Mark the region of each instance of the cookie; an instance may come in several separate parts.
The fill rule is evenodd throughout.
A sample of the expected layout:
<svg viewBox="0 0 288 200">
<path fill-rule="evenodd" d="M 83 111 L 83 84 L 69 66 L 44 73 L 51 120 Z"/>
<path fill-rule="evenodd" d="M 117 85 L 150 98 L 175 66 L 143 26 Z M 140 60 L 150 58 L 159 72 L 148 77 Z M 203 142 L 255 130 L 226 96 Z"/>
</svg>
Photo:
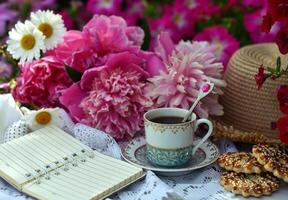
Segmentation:
<svg viewBox="0 0 288 200">
<path fill-rule="evenodd" d="M 288 155 L 280 148 L 276 146 L 264 145 L 254 145 L 252 149 L 253 155 L 256 158 L 258 162 L 264 166 L 265 170 L 269 171 L 269 172 L 273 173 L 273 175 L 279 178 L 285 180 L 283 181 L 288 182 Z"/>
<path fill-rule="evenodd" d="M 220 184 L 227 190 L 236 194 L 239 194 L 245 197 L 253 196 L 255 197 L 259 197 L 265 195 L 269 195 L 278 190 L 279 188 L 279 182 L 277 178 L 268 173 L 256 174 L 250 174 L 238 173 L 231 171 L 229 172 L 225 172 L 221 175 L 220 180 Z"/>
<path fill-rule="evenodd" d="M 242 172 L 243 173 L 249 173 L 247 174 L 256 173 L 258 174 L 265 171 L 263 167 L 251 153 L 241 152 L 232 152 L 234 153 L 229 152 L 229 153 L 222 154 L 218 159 L 218 162 L 219 166 L 229 171 L 233 171 L 238 173 Z"/>
</svg>

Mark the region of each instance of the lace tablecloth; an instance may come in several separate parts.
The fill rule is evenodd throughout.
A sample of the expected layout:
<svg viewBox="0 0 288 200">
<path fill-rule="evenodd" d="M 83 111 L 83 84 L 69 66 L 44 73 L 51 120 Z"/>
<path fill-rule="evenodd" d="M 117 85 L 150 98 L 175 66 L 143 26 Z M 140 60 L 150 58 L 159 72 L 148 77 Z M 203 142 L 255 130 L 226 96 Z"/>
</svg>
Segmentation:
<svg viewBox="0 0 288 200">
<path fill-rule="evenodd" d="M 245 199 L 225 191 L 219 184 L 219 178 L 221 171 L 215 163 L 209 166 L 192 172 L 191 174 L 177 177 L 163 177 L 155 175 L 152 171 L 148 171 L 145 179 L 134 184 L 107 199 L 112 200 L 206 200 Z M 119 145 L 115 141 L 115 140 L 108 135 L 100 131 L 80 124 L 77 124 L 74 128 L 74 133 L 75 137 L 92 148 L 105 154 L 120 159 L 121 157 Z M 0 200 L 16 200 L 33 199 L 19 192 L 0 178 Z M 236 151 L 234 144 L 228 141 L 222 140 L 218 145 L 221 152 Z M 287 183 L 282 190 L 285 191 L 277 194 L 273 194 L 273 198 L 269 197 L 260 198 L 262 199 L 270 199 L 281 200 L 287 199 L 288 191 Z"/>
</svg>

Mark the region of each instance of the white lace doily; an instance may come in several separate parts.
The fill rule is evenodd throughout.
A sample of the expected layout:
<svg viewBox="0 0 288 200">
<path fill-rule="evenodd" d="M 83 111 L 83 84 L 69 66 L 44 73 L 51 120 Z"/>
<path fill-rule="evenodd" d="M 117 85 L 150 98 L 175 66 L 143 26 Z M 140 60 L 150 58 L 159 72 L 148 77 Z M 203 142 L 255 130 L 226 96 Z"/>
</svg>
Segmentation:
<svg viewBox="0 0 288 200">
<path fill-rule="evenodd" d="M 25 121 L 19 120 L 15 122 L 14 122 L 5 130 L 4 135 L 4 143 L 8 142 L 12 140 L 23 136 L 29 133 L 29 129 L 28 126 Z"/>
<path fill-rule="evenodd" d="M 74 135 L 76 139 L 80 140 L 80 141 L 93 149 L 98 151 L 106 155 L 111 156 L 118 159 L 121 159 L 121 150 L 119 146 L 113 138 L 109 135 L 102 131 L 80 124 L 76 124 L 74 127 Z"/>
</svg>

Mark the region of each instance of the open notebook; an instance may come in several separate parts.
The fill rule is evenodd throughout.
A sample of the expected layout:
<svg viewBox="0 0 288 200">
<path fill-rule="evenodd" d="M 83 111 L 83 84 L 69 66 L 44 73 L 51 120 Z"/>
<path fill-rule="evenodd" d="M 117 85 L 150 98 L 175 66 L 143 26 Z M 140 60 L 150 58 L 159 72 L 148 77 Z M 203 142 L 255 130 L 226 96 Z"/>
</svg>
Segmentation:
<svg viewBox="0 0 288 200">
<path fill-rule="evenodd" d="M 103 199 L 144 176 L 143 170 L 127 163 L 110 157 L 94 151 L 57 127 L 47 127 L 24 136 L 4 144 L 0 145 L 0 176 L 19 190 L 38 199 L 61 200 L 76 200 Z"/>
</svg>

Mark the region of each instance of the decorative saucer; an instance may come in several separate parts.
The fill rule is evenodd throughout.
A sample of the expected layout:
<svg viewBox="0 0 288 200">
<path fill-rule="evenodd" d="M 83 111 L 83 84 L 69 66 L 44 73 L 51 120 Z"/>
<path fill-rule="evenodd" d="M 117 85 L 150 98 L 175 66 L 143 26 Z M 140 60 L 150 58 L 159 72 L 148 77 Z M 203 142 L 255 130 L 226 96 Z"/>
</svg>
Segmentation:
<svg viewBox="0 0 288 200">
<path fill-rule="evenodd" d="M 219 151 L 216 145 L 209 141 L 204 142 L 196 152 L 191 161 L 183 166 L 175 167 L 167 167 L 157 166 L 152 164 L 147 160 L 146 155 L 146 141 L 144 136 L 140 136 L 133 139 L 125 145 L 121 147 L 122 157 L 128 162 L 136 166 L 140 167 L 144 169 L 151 170 L 160 175 L 169 176 L 178 176 L 190 173 L 192 171 L 206 166 L 216 161 L 219 155 Z M 197 139 L 193 142 L 196 144 L 201 140 Z"/>
</svg>

